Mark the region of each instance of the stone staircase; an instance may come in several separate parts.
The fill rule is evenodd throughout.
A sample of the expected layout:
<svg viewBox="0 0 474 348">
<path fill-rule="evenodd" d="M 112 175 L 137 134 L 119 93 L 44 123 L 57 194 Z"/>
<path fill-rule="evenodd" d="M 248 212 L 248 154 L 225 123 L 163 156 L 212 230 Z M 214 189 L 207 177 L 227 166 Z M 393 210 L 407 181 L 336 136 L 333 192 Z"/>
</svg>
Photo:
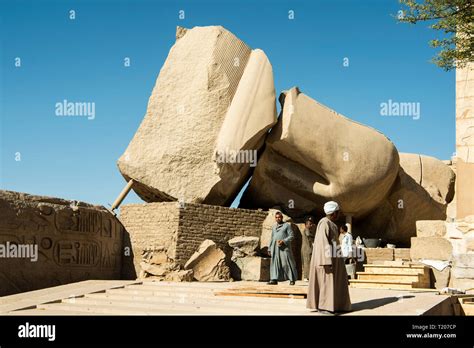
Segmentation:
<svg viewBox="0 0 474 348">
<path fill-rule="evenodd" d="M 306 309 L 306 299 L 297 296 L 281 298 L 253 296 L 236 296 L 230 292 L 237 290 L 241 292 L 251 289 L 267 293 L 270 287 L 272 292 L 288 293 L 288 289 L 293 293 L 306 293 L 308 282 L 297 281 L 295 286 L 290 286 L 286 283 L 280 283 L 275 286 L 268 286 L 265 282 L 247 281 L 228 283 L 230 282 L 169 282 L 144 279 L 132 281 L 118 280 L 91 280 L 2 297 L 0 297 L 0 315 L 38 316 L 85 315 L 286 315 L 321 315 Z M 350 287 L 350 294 L 354 311 L 346 315 L 423 315 L 427 312 L 431 315 L 452 314 L 445 310 L 452 307 L 445 305 L 446 301 L 450 301 L 450 297 L 440 296 L 430 291 L 414 291 L 405 298 L 400 296 L 399 290 L 393 290 L 381 288 L 369 290 Z M 400 299 L 378 306 L 371 305 L 373 300 L 396 297 Z M 220 294 L 227 292 L 225 296 Z"/>
<path fill-rule="evenodd" d="M 350 279 L 350 286 L 356 288 L 377 288 L 409 290 L 415 288 L 430 288 L 430 277 L 429 268 L 423 265 L 411 264 L 366 264 L 364 267 L 364 272 L 357 272 L 357 279 Z"/>
<path fill-rule="evenodd" d="M 7 314 L 12 315 L 162 315 L 224 315 L 228 314 L 243 315 L 308 315 L 311 313 L 305 309 L 306 299 L 260 298 L 245 297 L 241 298 L 215 296 L 214 292 L 229 288 L 229 282 L 212 283 L 186 282 L 182 283 L 151 281 L 145 281 L 133 283 L 127 283 L 120 287 L 106 289 L 95 292 L 83 294 L 37 304 L 33 307 L 25 308 Z M 306 285 L 300 284 L 300 287 L 306 290 Z"/>
</svg>

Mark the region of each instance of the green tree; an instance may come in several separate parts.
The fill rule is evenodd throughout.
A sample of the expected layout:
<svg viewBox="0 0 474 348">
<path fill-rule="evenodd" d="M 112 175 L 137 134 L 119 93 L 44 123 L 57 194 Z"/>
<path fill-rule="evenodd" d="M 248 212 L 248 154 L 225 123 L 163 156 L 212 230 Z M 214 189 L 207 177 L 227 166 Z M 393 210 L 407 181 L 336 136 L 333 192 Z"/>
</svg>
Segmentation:
<svg viewBox="0 0 474 348">
<path fill-rule="evenodd" d="M 447 71 L 457 67 L 463 68 L 468 62 L 473 62 L 474 42 L 474 0 L 426 0 L 421 3 L 414 0 L 399 0 L 403 7 L 397 16 L 399 21 L 414 24 L 427 21 L 432 23 L 430 28 L 444 32 L 443 38 L 431 40 L 430 45 L 435 48 L 440 48 L 440 52 L 431 60 L 437 65 Z"/>
</svg>

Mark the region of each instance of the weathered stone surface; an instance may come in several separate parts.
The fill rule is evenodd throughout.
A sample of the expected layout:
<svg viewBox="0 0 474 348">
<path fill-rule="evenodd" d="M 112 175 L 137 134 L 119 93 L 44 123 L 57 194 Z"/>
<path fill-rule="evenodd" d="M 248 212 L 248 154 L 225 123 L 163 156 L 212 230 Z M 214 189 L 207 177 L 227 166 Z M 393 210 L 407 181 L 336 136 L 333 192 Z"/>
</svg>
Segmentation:
<svg viewBox="0 0 474 348">
<path fill-rule="evenodd" d="M 459 278 L 451 277 L 449 287 L 461 289 L 470 289 L 474 288 L 474 279 L 464 278 Z"/>
<path fill-rule="evenodd" d="M 394 251 L 394 260 L 396 261 L 401 260 L 408 261 L 411 259 L 410 256 L 410 248 L 395 248 Z"/>
<path fill-rule="evenodd" d="M 154 253 L 149 262 L 152 264 L 160 265 L 165 263 L 168 262 L 168 258 L 165 252 L 157 252 L 155 253 Z"/>
<path fill-rule="evenodd" d="M 454 267 L 453 266 L 452 273 L 455 278 L 465 278 L 474 279 L 474 265 L 471 265 L 471 267 Z"/>
<path fill-rule="evenodd" d="M 467 253 L 463 254 L 457 254 L 453 255 L 454 261 L 455 266 L 460 267 L 474 267 L 474 253 Z"/>
<path fill-rule="evenodd" d="M 184 269 L 192 269 L 194 273 L 194 278 L 199 281 L 226 281 L 230 280 L 230 268 L 225 264 L 226 257 L 223 251 L 219 249 L 215 243 L 211 240 L 205 240 L 200 246 L 198 251 L 194 253 L 185 265 Z"/>
<path fill-rule="evenodd" d="M 456 70 L 456 155 L 458 160 L 462 161 L 462 163 L 469 163 L 474 164 L 474 158 L 472 154 L 472 150 L 474 147 L 474 109 L 473 105 L 474 99 L 474 63 L 470 62 L 465 68 Z M 457 186 L 460 188 L 468 189 L 468 186 Z M 471 206 L 470 214 L 474 213 L 473 206 Z M 467 192 L 467 193 L 472 195 L 473 191 L 472 190 Z"/>
<path fill-rule="evenodd" d="M 457 173 L 456 187 L 457 195 L 457 218 L 463 218 L 466 216 L 474 214 L 474 186 L 471 181 L 474 176 L 474 106 L 474 64 L 470 61 L 464 69 L 456 69 L 456 141 Z"/>
<path fill-rule="evenodd" d="M 246 257 L 234 259 L 234 264 L 231 266 L 232 276 L 235 280 L 258 281 L 266 281 L 270 280 L 270 258 L 265 258 L 254 256 L 248 256 Z"/>
<path fill-rule="evenodd" d="M 181 270 L 177 271 L 174 271 L 169 273 L 165 276 L 165 280 L 167 281 L 184 282 L 190 282 L 194 280 L 193 270 Z"/>
<path fill-rule="evenodd" d="M 125 152 L 118 161 L 118 167 L 126 180 L 133 179 L 137 182 L 133 188 L 139 196 L 147 202 L 156 201 L 183 200 L 189 202 L 222 205 L 229 205 L 245 182 L 250 176 L 256 153 L 263 144 L 268 131 L 276 122 L 275 93 L 271 66 L 263 50 L 253 50 L 227 30 L 219 26 L 197 27 L 187 30 L 178 27 L 177 38 L 161 70 L 149 101 L 145 117 Z M 232 158 L 237 153 L 240 157 Z"/>
<path fill-rule="evenodd" d="M 457 270 L 452 279 L 452 286 L 464 289 L 470 288 L 474 288 L 474 279 L 465 278 L 462 276 L 470 276 L 470 272 L 467 268 L 474 267 L 474 253 L 470 252 L 474 250 L 474 246 L 472 235 L 474 228 L 474 187 L 473 183 L 474 171 L 474 100 L 474 64 L 470 61 L 465 68 L 460 69 L 456 69 L 456 158 L 456 217 L 460 220 L 457 224 L 457 231 L 461 232 L 460 240 L 453 240 L 453 245 L 461 254 L 455 253 L 455 265 Z M 465 250 L 459 246 L 465 243 Z"/>
<path fill-rule="evenodd" d="M 444 238 L 438 237 L 411 237 L 411 247 L 410 251 L 412 260 L 428 259 L 429 260 L 444 260 L 448 261 L 452 259 L 452 246 L 450 242 Z"/>
<path fill-rule="evenodd" d="M 189 282 L 194 281 L 193 270 L 180 270 L 178 269 L 172 270 L 164 268 L 163 265 L 146 265 L 140 272 L 139 279 L 150 278 L 157 280 L 163 281 L 182 282 Z"/>
<path fill-rule="evenodd" d="M 451 275 L 451 267 L 446 267 L 443 271 L 439 271 L 436 269 L 432 267 L 430 267 L 431 271 L 431 277 L 430 277 L 432 285 L 433 286 L 437 289 L 441 289 L 449 286 L 450 279 Z"/>
<path fill-rule="evenodd" d="M 293 217 L 303 216 L 308 213 L 322 212 L 323 204 L 329 200 L 336 200 L 341 206 L 343 211 L 357 218 L 366 214 L 378 206 L 388 193 L 398 173 L 398 153 L 393 143 L 382 134 L 371 128 L 349 119 L 320 104 L 302 93 L 296 87 L 281 94 L 282 113 L 276 126 L 272 128 L 263 153 L 250 183 L 241 200 L 241 207 L 251 207 L 270 208 L 276 205 L 281 206 L 285 213 Z"/>
<path fill-rule="evenodd" d="M 474 250 L 474 238 L 470 238 L 466 239 L 466 245 L 467 251 L 469 251 L 473 252 Z"/>
<path fill-rule="evenodd" d="M 180 214 L 179 204 L 175 202 L 167 202 L 163 203 L 137 204 L 130 204 L 121 206 L 119 218 L 131 237 L 126 246 L 133 251 L 130 258 L 133 262 L 128 273 L 140 274 L 141 267 L 140 263 L 143 261 L 159 264 L 159 259 L 176 260 L 176 242 L 178 235 Z M 130 280 L 137 277 L 129 277 Z"/>
<path fill-rule="evenodd" d="M 140 274 L 139 278 L 151 278 L 159 280 L 182 282 L 185 281 L 192 281 L 194 277 L 193 276 L 193 270 L 182 270 L 180 265 L 174 262 L 170 261 L 162 262 L 164 260 L 160 257 L 156 258 L 156 252 L 151 258 L 147 258 L 148 261 L 144 261 L 140 262 Z M 154 260 L 158 260 L 160 262 L 158 264 L 151 262 Z"/>
<path fill-rule="evenodd" d="M 473 159 L 471 159 L 471 163 L 464 162 L 462 159 L 458 159 L 457 170 L 457 177 L 456 182 L 457 190 L 456 217 L 461 218 L 474 214 L 474 185 L 472 185 L 472 179 L 474 176 L 474 163 L 472 163 Z M 473 152 L 474 146 L 469 146 L 471 153 Z M 471 129 L 474 129 L 474 117 L 472 123 Z M 468 148 L 466 145 L 464 149 Z M 471 157 L 474 157 L 472 154 Z"/>
<path fill-rule="evenodd" d="M 393 261 L 394 259 L 394 249 L 392 248 L 365 248 L 364 250 L 366 261 L 368 264 L 377 263 L 383 261 Z"/>
<path fill-rule="evenodd" d="M 104 207 L 91 205 L 86 203 L 9 191 L 0 191 L 0 296 L 92 279 L 121 279 L 124 229 L 120 222 Z M 12 251 L 18 247 L 29 252 L 20 258 L 4 252 Z"/>
<path fill-rule="evenodd" d="M 457 201 L 456 206 L 456 217 L 459 218 L 474 214 L 474 186 L 471 181 L 474 176 L 474 106 L 474 62 L 469 62 L 463 69 L 456 69 L 456 157 L 457 162 L 456 165 L 457 169 L 456 190 Z"/>
<path fill-rule="evenodd" d="M 215 240 L 219 248 L 229 255 L 232 251 L 228 244 L 229 240 L 237 236 L 251 236 L 256 237 L 260 236 L 262 229 L 262 223 L 267 214 L 261 211 L 240 209 L 191 203 L 186 203 L 183 208 L 178 202 L 163 202 L 159 203 L 133 204 L 121 205 L 120 219 L 130 235 L 131 240 L 128 246 L 133 249 L 132 257 L 128 257 L 134 261 L 132 268 L 137 275 L 140 271 L 140 262 L 145 261 L 149 263 L 160 264 L 165 262 L 174 262 L 183 267 L 200 244 L 207 239 Z"/>
<path fill-rule="evenodd" d="M 400 165 L 406 173 L 410 176 L 429 193 L 430 197 L 437 202 L 444 204 L 451 202 L 454 195 L 454 191 L 455 175 L 452 169 L 442 161 L 430 156 L 407 153 L 400 153 Z"/>
<path fill-rule="evenodd" d="M 462 219 L 460 219 L 458 220 L 456 225 L 458 230 L 465 234 L 472 232 L 474 232 L 474 215 L 469 215 Z"/>
<path fill-rule="evenodd" d="M 416 237 L 442 237 L 446 235 L 446 225 L 445 221 L 439 220 L 420 220 L 416 222 Z"/>
<path fill-rule="evenodd" d="M 381 202 L 380 206 L 366 218 L 355 223 L 356 227 L 367 232 L 372 236 L 382 237 L 392 243 L 409 246 L 410 238 L 416 235 L 416 220 L 445 220 L 447 205 L 452 199 L 454 194 L 454 184 L 455 176 L 453 171 L 441 161 L 429 156 L 400 153 L 400 168 L 398 176 L 387 199 Z"/>
<path fill-rule="evenodd" d="M 170 271 L 169 266 L 168 268 L 166 264 L 158 265 L 150 264 L 145 262 L 141 262 L 140 265 L 142 270 L 149 274 L 156 276 L 164 276 Z"/>
<path fill-rule="evenodd" d="M 234 248 L 234 255 L 237 251 L 240 255 L 247 256 L 255 256 L 257 253 L 257 249 L 260 242 L 260 238 L 256 237 L 246 236 L 240 236 L 233 238 L 228 242 L 230 247 Z"/>
</svg>

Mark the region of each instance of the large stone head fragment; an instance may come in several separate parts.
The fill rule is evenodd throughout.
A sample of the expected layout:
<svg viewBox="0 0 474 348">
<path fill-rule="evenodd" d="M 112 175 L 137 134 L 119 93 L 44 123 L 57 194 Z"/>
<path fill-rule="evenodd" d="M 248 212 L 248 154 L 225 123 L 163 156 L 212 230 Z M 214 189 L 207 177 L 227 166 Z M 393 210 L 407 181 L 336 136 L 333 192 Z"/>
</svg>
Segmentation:
<svg viewBox="0 0 474 348">
<path fill-rule="evenodd" d="M 145 201 L 159 201 L 182 200 L 189 202 L 223 205 L 230 204 L 251 173 L 256 163 L 256 154 L 263 144 L 268 131 L 276 122 L 275 93 L 271 66 L 263 50 L 253 50 L 227 30 L 219 26 L 189 28 L 178 28 L 176 42 L 172 48 L 161 70 L 151 95 L 145 117 L 125 152 L 118 161 L 119 170 L 126 180 L 135 179 L 134 190 Z"/>
<path fill-rule="evenodd" d="M 455 174 L 449 166 L 434 157 L 408 153 L 400 153 L 400 167 L 398 175 L 389 195 L 369 216 L 356 223 L 356 230 L 365 235 L 386 239 L 391 242 L 408 245 L 411 237 L 416 236 L 416 220 L 445 220 L 447 205 L 452 201 L 454 196 Z"/>
<path fill-rule="evenodd" d="M 376 130 L 351 120 L 341 115 L 301 93 L 296 87 L 280 95 L 282 111 L 277 125 L 272 129 L 266 142 L 266 146 L 249 185 L 241 201 L 241 206 L 267 208 L 277 205 L 282 207 L 286 214 L 295 217 L 312 212 L 321 212 L 324 203 L 329 200 L 335 200 L 340 204 L 343 211 L 356 217 L 360 217 L 374 209 L 387 195 L 398 173 L 399 160 L 397 151 L 392 142 Z"/>
</svg>

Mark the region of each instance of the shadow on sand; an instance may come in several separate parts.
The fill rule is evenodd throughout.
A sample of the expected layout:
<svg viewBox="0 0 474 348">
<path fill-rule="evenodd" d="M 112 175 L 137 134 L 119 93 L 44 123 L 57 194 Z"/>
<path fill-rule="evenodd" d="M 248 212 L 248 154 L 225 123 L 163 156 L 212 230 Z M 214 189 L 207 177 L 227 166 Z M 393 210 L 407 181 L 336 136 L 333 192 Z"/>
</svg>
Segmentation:
<svg viewBox="0 0 474 348">
<path fill-rule="evenodd" d="M 396 302 L 404 299 L 416 297 L 412 295 L 404 295 L 406 296 L 392 297 L 387 297 L 369 300 L 355 303 L 352 304 L 352 312 L 354 312 L 362 310 L 372 309 L 386 305 L 390 303 Z"/>
</svg>

